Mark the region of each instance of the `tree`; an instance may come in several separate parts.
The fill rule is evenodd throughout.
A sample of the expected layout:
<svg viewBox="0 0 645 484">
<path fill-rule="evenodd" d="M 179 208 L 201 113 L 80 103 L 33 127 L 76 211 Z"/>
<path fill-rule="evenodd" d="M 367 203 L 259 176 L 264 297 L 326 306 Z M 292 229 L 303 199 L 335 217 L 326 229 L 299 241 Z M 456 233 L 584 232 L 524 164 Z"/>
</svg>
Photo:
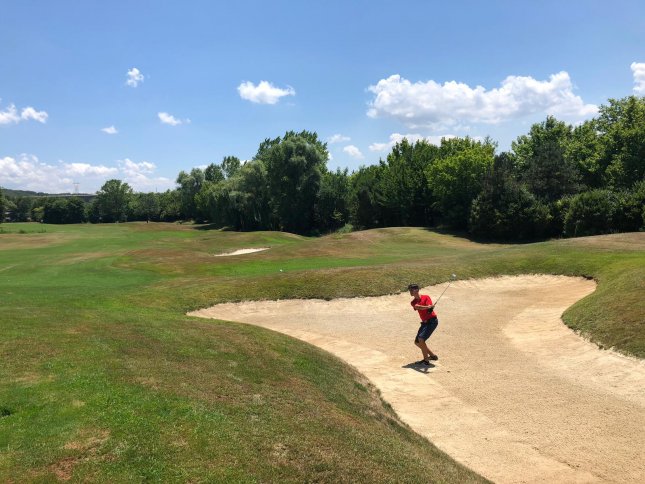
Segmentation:
<svg viewBox="0 0 645 484">
<path fill-rule="evenodd" d="M 618 193 L 618 207 L 616 215 L 615 213 L 614 226 L 620 232 L 637 231 L 645 228 L 645 179 L 636 183 L 631 190 L 624 190 Z"/>
<path fill-rule="evenodd" d="M 426 168 L 427 182 L 437 200 L 437 204 L 446 223 L 457 228 L 466 228 L 470 212 L 472 202 L 480 192 L 483 178 L 493 163 L 495 145 L 491 140 L 477 141 L 468 137 L 460 139 L 456 138 L 442 140 L 440 150 L 441 156 Z"/>
<path fill-rule="evenodd" d="M 349 216 L 349 189 L 350 191 L 348 172 L 347 168 L 343 171 L 337 168 L 336 172 L 327 171 L 323 174 L 319 196 L 317 204 L 317 216 L 318 220 L 317 227 L 323 231 L 330 231 L 338 229 L 348 222 Z"/>
<path fill-rule="evenodd" d="M 241 163 L 238 157 L 232 156 L 225 156 L 221 164 L 221 168 L 226 178 L 231 178 L 237 173 L 240 168 Z"/>
<path fill-rule="evenodd" d="M 230 184 L 224 180 L 217 182 L 206 181 L 202 186 L 200 190 L 195 197 L 197 208 L 209 222 L 219 227 L 229 226 L 231 222 L 229 198 Z"/>
<path fill-rule="evenodd" d="M 213 163 L 210 163 L 204 171 L 204 181 L 208 181 L 216 183 L 224 180 L 225 176 L 221 166 Z"/>
<path fill-rule="evenodd" d="M 517 181 L 514 175 L 513 158 L 509 153 L 502 153 L 494 158 L 494 162 L 484 179 L 482 190 L 472 203 L 469 221 L 469 230 L 472 234 L 483 237 L 495 239 L 530 239 L 543 236 L 547 229 L 550 216 L 548 207 L 536 200 L 534 196 L 522 185 Z"/>
<path fill-rule="evenodd" d="M 257 158 L 263 162 L 266 168 L 268 183 L 270 205 L 281 229 L 297 233 L 307 233 L 314 227 L 315 215 L 315 208 L 319 191 L 322 174 L 326 169 L 326 163 L 328 156 L 325 144 L 318 141 L 316 133 L 301 132 L 303 133 L 286 132 L 284 139 L 266 140 L 260 145 Z"/>
<path fill-rule="evenodd" d="M 67 212 L 64 224 L 65 223 L 83 223 L 85 220 L 85 202 L 79 197 L 72 197 L 67 200 Z"/>
<path fill-rule="evenodd" d="M 571 137 L 571 126 L 552 117 L 548 116 L 545 122 L 537 123 L 532 126 L 528 135 L 523 135 L 511 144 L 516 158 L 517 168 L 520 174 L 520 181 L 524 182 L 532 193 L 542 200 L 551 203 L 564 196 L 577 193 L 580 188 L 580 174 L 575 163 L 564 156 Z"/>
<path fill-rule="evenodd" d="M 351 223 L 361 229 L 376 227 L 383 224 L 382 206 L 378 201 L 384 199 L 381 190 L 381 181 L 385 167 L 382 165 L 374 165 L 366 167 L 362 166 L 359 170 L 353 173 L 350 178 L 350 199 L 349 206 Z"/>
<path fill-rule="evenodd" d="M 254 159 L 264 159 L 266 152 L 274 146 L 282 142 L 292 138 L 299 138 L 304 139 L 316 147 L 322 152 L 326 161 L 329 157 L 329 154 L 327 150 L 327 144 L 320 141 L 316 132 L 311 132 L 304 130 L 299 133 L 292 131 L 286 132 L 283 138 L 277 137 L 273 139 L 267 138 L 262 142 L 260 144 L 258 150 Z"/>
<path fill-rule="evenodd" d="M 116 179 L 106 181 L 97 194 L 95 201 L 100 222 L 117 222 L 126 221 L 133 195 L 133 190 L 128 184 Z"/>
<path fill-rule="evenodd" d="M 63 198 L 50 198 L 45 202 L 43 216 L 43 222 L 50 224 L 63 224 L 67 223 L 68 203 L 67 199 Z"/>
<path fill-rule="evenodd" d="M 198 168 L 193 168 L 190 173 L 187 173 L 182 170 L 177 177 L 176 182 L 179 186 L 179 190 L 181 203 L 181 213 L 184 219 L 199 219 L 201 215 L 198 213 L 195 199 L 196 194 L 200 191 L 201 187 L 205 180 L 204 172 Z"/>
<path fill-rule="evenodd" d="M 645 178 L 645 97 L 629 96 L 619 100 L 609 99 L 609 105 L 602 105 L 599 109 L 600 114 L 595 123 L 599 134 L 601 148 L 599 164 L 604 168 L 604 178 L 606 186 L 616 189 L 629 188 L 635 183 Z"/>
<path fill-rule="evenodd" d="M 1 188 L 0 189 L 0 223 L 3 223 L 5 219 L 5 215 L 6 207 L 7 203 Z"/>
<path fill-rule="evenodd" d="M 386 225 L 428 225 L 432 219 L 431 200 L 432 191 L 427 182 L 425 171 L 439 155 L 439 147 L 422 140 L 412 144 L 405 137 L 401 142 L 397 143 L 387 157 L 387 163 L 381 162 L 383 169 L 381 181 L 380 202 L 383 206 Z"/>
<path fill-rule="evenodd" d="M 260 160 L 253 160 L 244 164 L 234 174 L 231 179 L 233 195 L 236 202 L 235 206 L 241 212 L 242 230 L 271 229 L 274 228 L 270 206 L 270 201 L 267 171 L 264 163 Z"/>
<path fill-rule="evenodd" d="M 181 218 L 181 202 L 179 190 L 168 190 L 159 195 L 160 219 L 167 222 L 176 221 Z"/>
<path fill-rule="evenodd" d="M 601 187 L 603 183 L 604 169 L 601 163 L 602 147 L 601 139 L 598 130 L 596 120 L 589 120 L 580 125 L 573 128 L 569 142 L 565 146 L 564 156 L 568 163 L 576 167 L 580 175 L 580 179 L 583 187 L 592 188 L 597 188 Z"/>
<path fill-rule="evenodd" d="M 566 235 L 575 237 L 608 233 L 616 231 L 615 226 L 615 218 L 618 212 L 619 202 L 616 193 L 605 189 L 597 189 L 578 194 L 572 198 L 564 222 Z"/>
<path fill-rule="evenodd" d="M 19 196 L 14 199 L 14 201 L 16 208 L 13 214 L 13 221 L 21 222 L 25 222 L 31 220 L 32 198 L 28 197 Z"/>
<path fill-rule="evenodd" d="M 150 192 L 148 193 L 135 193 L 133 199 L 133 218 L 136 220 L 156 221 L 160 220 L 160 202 L 159 204 L 160 196 L 156 193 Z"/>
</svg>

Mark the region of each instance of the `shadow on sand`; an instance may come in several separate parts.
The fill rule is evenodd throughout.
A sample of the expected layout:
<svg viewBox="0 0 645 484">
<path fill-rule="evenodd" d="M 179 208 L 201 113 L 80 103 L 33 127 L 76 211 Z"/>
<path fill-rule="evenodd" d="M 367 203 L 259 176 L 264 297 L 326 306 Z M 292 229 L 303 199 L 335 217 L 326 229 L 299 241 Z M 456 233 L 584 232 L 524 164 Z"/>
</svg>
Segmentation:
<svg viewBox="0 0 645 484">
<path fill-rule="evenodd" d="M 402 368 L 408 368 L 412 369 L 421 373 L 427 374 L 428 373 L 430 369 L 435 368 L 435 366 L 432 362 L 428 365 L 418 362 L 413 362 L 402 366 Z"/>
</svg>

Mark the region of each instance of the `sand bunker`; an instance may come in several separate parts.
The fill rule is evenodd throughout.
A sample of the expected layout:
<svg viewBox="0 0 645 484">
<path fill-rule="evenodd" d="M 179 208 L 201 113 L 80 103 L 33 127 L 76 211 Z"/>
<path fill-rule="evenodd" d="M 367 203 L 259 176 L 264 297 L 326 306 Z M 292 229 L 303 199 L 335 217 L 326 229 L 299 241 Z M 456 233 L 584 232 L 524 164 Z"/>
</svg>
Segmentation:
<svg viewBox="0 0 645 484">
<path fill-rule="evenodd" d="M 213 254 L 217 257 L 230 256 L 232 256 L 251 253 L 263 251 L 270 249 L 268 247 L 266 248 L 251 248 L 239 249 L 235 251 L 231 252 L 218 254 Z"/>
<path fill-rule="evenodd" d="M 323 348 L 353 365 L 373 382 L 404 421 L 457 460 L 496 482 L 645 482 L 645 362 L 604 351 L 578 337 L 559 320 L 565 308 L 595 291 L 594 281 L 560 276 L 521 276 L 454 282 L 437 307 L 440 325 L 428 344 L 441 358 L 430 368 L 411 365 L 421 354 L 412 343 L 417 327 L 417 316 L 409 306 L 409 294 L 369 298 L 301 301 L 288 300 L 223 304 L 191 313 L 198 316 L 249 323 L 279 331 Z M 422 291 L 436 298 L 446 285 L 437 285 Z"/>
</svg>

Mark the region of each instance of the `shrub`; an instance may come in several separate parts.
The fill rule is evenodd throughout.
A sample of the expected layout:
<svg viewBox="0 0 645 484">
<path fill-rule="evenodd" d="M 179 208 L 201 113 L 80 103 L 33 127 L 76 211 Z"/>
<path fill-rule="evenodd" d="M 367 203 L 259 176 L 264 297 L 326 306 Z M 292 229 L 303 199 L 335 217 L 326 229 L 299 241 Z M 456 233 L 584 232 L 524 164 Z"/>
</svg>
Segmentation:
<svg viewBox="0 0 645 484">
<path fill-rule="evenodd" d="M 609 233 L 617 231 L 616 224 L 616 217 L 619 207 L 619 200 L 617 194 L 609 190 L 603 190 L 599 189 L 581 193 L 572 197 L 564 219 L 564 229 L 565 235 L 574 237 Z"/>
<path fill-rule="evenodd" d="M 548 207 L 543 203 L 537 200 L 525 187 L 515 183 L 507 183 L 497 186 L 492 190 L 485 189 L 472 203 L 469 220 L 469 230 L 474 235 L 496 239 L 508 239 L 525 240 L 543 237 L 547 233 L 551 217 Z"/>
<path fill-rule="evenodd" d="M 644 227 L 645 223 L 644 215 L 645 199 L 645 180 L 635 184 L 633 188 L 629 191 L 625 191 L 618 194 L 618 206 L 615 221 L 616 229 L 621 232 L 636 231 Z"/>
</svg>

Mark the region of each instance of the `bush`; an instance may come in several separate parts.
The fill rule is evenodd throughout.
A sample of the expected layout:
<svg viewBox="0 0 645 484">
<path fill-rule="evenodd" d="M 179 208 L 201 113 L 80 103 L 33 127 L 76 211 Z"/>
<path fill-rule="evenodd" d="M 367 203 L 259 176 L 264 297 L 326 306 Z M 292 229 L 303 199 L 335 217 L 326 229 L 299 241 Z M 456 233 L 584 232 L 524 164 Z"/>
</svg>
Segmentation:
<svg viewBox="0 0 645 484">
<path fill-rule="evenodd" d="M 635 184 L 632 190 L 622 192 L 618 194 L 618 207 L 615 219 L 616 229 L 621 232 L 637 231 L 645 227 L 644 209 L 645 211 L 645 180 Z"/>
<path fill-rule="evenodd" d="M 485 190 L 473 201 L 468 222 L 469 231 L 474 235 L 493 239 L 520 240 L 527 240 L 543 237 L 548 231 L 551 217 L 548 207 L 543 203 L 537 200 L 525 187 L 512 183 L 508 183 L 497 187 L 493 190 Z"/>
<path fill-rule="evenodd" d="M 611 233 L 617 231 L 616 220 L 620 205 L 617 194 L 609 190 L 603 190 L 599 189 L 578 194 L 571 198 L 570 205 L 564 219 L 564 233 L 568 236 L 584 236 Z"/>
<path fill-rule="evenodd" d="M 549 236 L 560 236 L 564 234 L 565 230 L 565 218 L 571 204 L 572 198 L 571 196 L 566 196 L 548 205 L 551 216 L 548 231 Z"/>
</svg>

